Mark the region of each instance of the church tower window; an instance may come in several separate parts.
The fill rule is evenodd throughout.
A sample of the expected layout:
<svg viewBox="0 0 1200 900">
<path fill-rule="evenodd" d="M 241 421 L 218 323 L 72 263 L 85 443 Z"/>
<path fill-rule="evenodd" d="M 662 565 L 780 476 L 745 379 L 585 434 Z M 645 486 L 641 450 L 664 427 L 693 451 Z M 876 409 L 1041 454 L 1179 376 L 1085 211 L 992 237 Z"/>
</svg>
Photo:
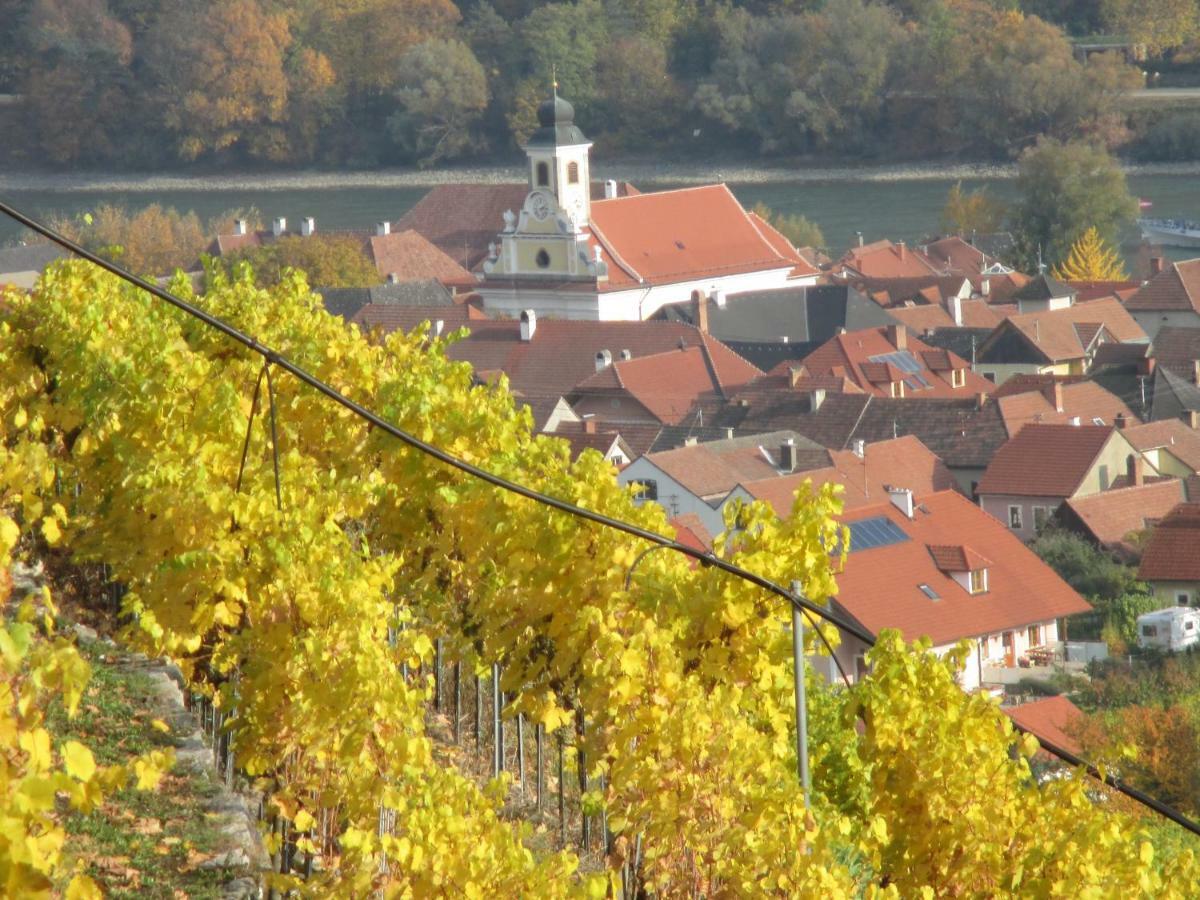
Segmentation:
<svg viewBox="0 0 1200 900">
<path fill-rule="evenodd" d="M 547 268 L 550 263 L 550 257 L 548 253 L 545 249 L 540 249 L 536 256 L 536 263 L 539 268 Z"/>
<path fill-rule="evenodd" d="M 538 162 L 536 168 L 536 175 L 537 185 L 540 187 L 548 186 L 550 182 L 549 179 L 549 168 L 547 162 Z"/>
<path fill-rule="evenodd" d="M 567 169 L 568 183 L 573 184 L 577 184 L 579 181 L 579 167 L 577 162 L 572 161 L 568 165 Z"/>
</svg>

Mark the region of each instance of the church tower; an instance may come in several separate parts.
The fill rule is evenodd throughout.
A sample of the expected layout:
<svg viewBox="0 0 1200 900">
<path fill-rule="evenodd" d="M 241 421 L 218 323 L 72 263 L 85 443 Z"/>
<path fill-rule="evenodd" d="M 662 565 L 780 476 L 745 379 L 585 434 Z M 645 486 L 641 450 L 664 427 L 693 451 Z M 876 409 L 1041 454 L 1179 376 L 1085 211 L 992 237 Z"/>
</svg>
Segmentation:
<svg viewBox="0 0 1200 900">
<path fill-rule="evenodd" d="M 551 98 L 540 105 L 537 114 L 540 127 L 532 134 L 525 147 L 529 164 L 529 180 L 531 192 L 544 191 L 550 194 L 576 230 L 586 227 L 590 217 L 590 189 L 589 150 L 592 145 L 574 123 L 574 111 L 571 104 L 559 96 L 556 89 Z"/>
</svg>

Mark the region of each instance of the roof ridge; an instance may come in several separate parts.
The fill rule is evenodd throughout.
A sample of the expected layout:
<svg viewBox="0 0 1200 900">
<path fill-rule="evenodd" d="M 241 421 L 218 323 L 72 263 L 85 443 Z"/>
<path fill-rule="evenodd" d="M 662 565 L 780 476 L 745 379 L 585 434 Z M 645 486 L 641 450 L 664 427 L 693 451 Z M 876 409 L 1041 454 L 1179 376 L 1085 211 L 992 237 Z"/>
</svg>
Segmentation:
<svg viewBox="0 0 1200 900">
<path fill-rule="evenodd" d="M 616 252 L 610 241 L 594 221 L 589 219 L 588 226 L 591 233 L 619 266 L 623 269 L 640 284 L 644 283 L 644 278 Z"/>
<path fill-rule="evenodd" d="M 762 232 L 753 218 L 760 218 L 754 213 L 746 209 L 724 183 L 721 184 L 741 209 L 743 215 L 760 239 L 771 251 L 778 258 L 794 264 L 797 259 L 789 259 L 780 254 Z M 788 238 L 776 229 L 774 229 L 792 249 L 798 258 L 799 254 L 795 247 Z M 770 224 L 762 220 L 766 224 Z"/>
</svg>

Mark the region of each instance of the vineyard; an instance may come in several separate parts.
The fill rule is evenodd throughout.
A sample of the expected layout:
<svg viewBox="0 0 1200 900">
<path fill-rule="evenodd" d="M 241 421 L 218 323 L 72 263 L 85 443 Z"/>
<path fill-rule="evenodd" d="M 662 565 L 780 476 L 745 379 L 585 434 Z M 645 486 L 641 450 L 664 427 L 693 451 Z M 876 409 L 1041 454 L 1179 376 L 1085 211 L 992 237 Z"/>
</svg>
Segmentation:
<svg viewBox="0 0 1200 900">
<path fill-rule="evenodd" d="M 83 261 L 52 266 L 31 294 L 9 292 L 0 302 L 1 539 L 13 553 L 65 547 L 78 564 L 103 563 L 121 589 L 127 641 L 146 653 L 177 660 L 240 771 L 262 791 L 275 826 L 265 834 L 269 851 L 305 861 L 271 876 L 274 889 L 304 896 L 958 896 L 1189 896 L 1200 875 L 1193 852 L 1101 796 L 1083 773 L 1039 784 L 1030 774 L 1033 740 L 1019 737 L 989 698 L 964 695 L 953 681 L 954 664 L 885 632 L 871 654 L 872 674 L 854 687 L 833 689 L 808 672 L 813 790 L 807 804 L 796 777 L 790 608 L 756 585 L 667 551 L 645 554 L 646 542 L 498 489 L 406 446 L 199 322 Z M 447 360 L 444 341 L 420 332 L 372 341 L 325 313 L 298 273 L 265 290 L 244 272 L 210 273 L 214 286 L 201 298 L 180 278 L 170 290 L 269 346 L 398 427 L 496 475 L 663 535 L 671 532 L 658 506 L 637 506 L 596 452 L 571 461 L 564 441 L 531 433 L 531 417 L 501 384 L 475 386 L 468 366 Z M 535 738 L 555 767 L 560 743 L 580 816 L 596 825 L 585 866 L 571 838 L 548 840 L 508 811 L 509 773 L 484 786 L 447 750 L 482 684 L 490 684 L 520 754 Z M 839 499 L 831 489 L 801 499 L 785 521 L 760 504 L 745 508 L 715 554 L 822 603 L 836 593 Z M 10 786 L 51 766 L 17 697 L 19 685 L 55 682 L 39 673 L 63 664 L 8 652 L 0 732 Z M 1 841 L 15 848 L 54 832 L 49 811 L 31 819 L 12 798 L 0 809 Z M 0 862 L 5 883 L 47 891 L 58 852 Z M 470 689 L 452 736 L 434 733 L 433 712 L 450 704 L 449 672 Z M 807 652 L 823 652 L 821 637 L 806 628 Z M 69 773 L 81 751 L 56 748 Z M 26 613 L 9 630 L 36 627 Z"/>
</svg>

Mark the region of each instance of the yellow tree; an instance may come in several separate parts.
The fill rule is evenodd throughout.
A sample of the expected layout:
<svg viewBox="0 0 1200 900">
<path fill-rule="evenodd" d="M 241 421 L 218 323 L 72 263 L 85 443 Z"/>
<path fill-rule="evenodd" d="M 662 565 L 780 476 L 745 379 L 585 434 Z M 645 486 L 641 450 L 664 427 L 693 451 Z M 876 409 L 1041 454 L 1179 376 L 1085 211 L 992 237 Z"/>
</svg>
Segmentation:
<svg viewBox="0 0 1200 900">
<path fill-rule="evenodd" d="M 1066 259 L 1052 269 L 1052 276 L 1065 281 L 1121 281 L 1128 277 L 1123 264 L 1117 252 L 1106 243 L 1094 226 L 1088 228 L 1083 234 L 1071 247 Z"/>
</svg>

